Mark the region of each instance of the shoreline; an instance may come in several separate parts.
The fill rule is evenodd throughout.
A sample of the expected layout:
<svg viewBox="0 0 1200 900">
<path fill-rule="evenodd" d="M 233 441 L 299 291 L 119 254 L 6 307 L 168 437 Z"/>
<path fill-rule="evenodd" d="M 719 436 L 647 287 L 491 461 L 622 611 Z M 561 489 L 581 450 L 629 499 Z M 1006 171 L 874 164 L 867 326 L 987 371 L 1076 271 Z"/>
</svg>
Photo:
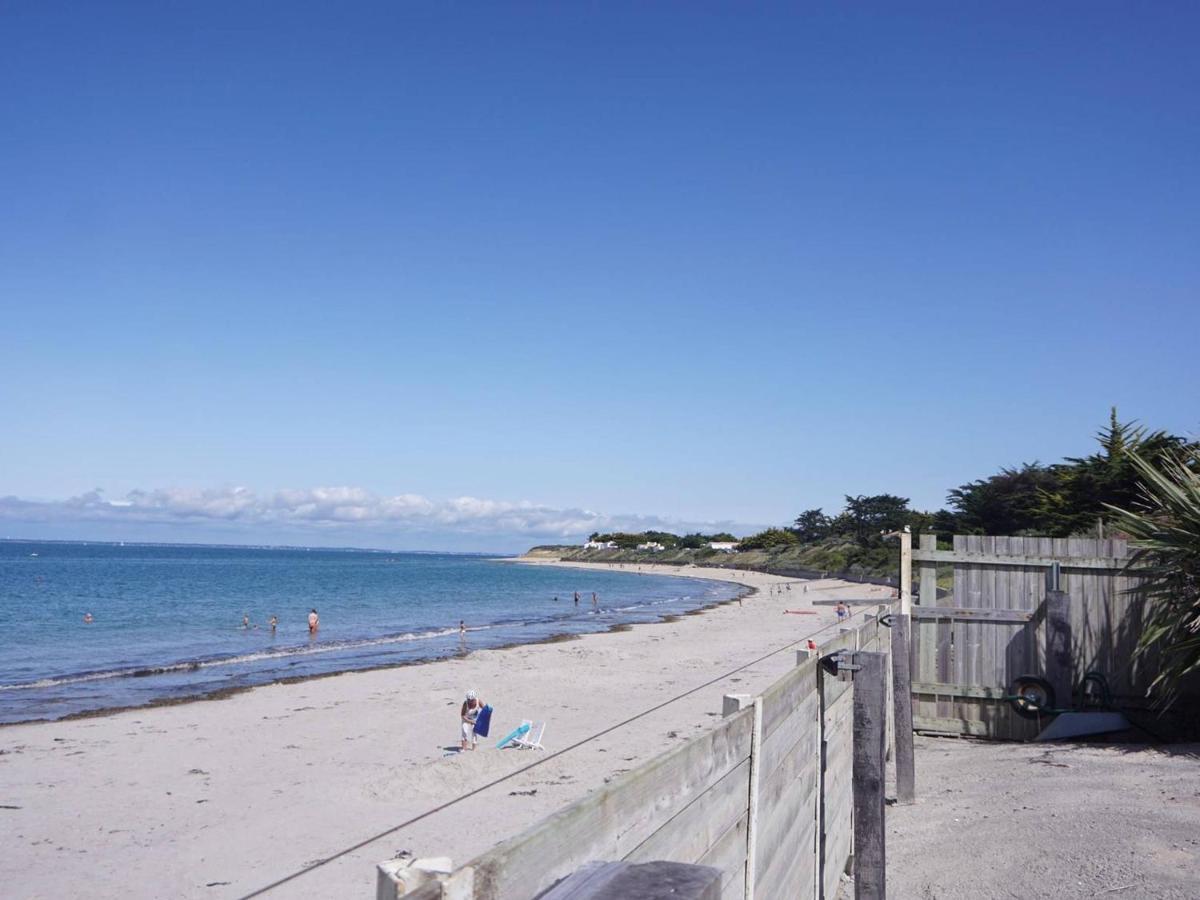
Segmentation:
<svg viewBox="0 0 1200 900">
<path fill-rule="evenodd" d="M 721 715 L 722 693 L 762 691 L 795 663 L 791 645 L 837 623 L 831 608 L 810 606 L 800 581 L 760 573 L 707 571 L 692 576 L 734 582 L 753 592 L 696 613 L 560 641 L 471 651 L 464 657 L 259 686 L 211 703 L 189 702 L 78 719 L 13 724 L 0 731 L 0 816 L 12 838 L 0 865 L 0 876 L 16 898 L 53 895 L 62 870 L 84 865 L 97 896 L 238 898 L 293 871 L 313 869 L 271 897 L 370 896 L 376 863 L 402 850 L 464 862 L 617 776 L 710 727 Z M 548 722 L 544 743 L 550 751 L 578 744 L 572 751 L 515 775 L 537 759 L 536 751 L 501 751 L 485 741 L 477 752 L 457 753 L 457 706 L 468 687 L 494 706 L 495 738 L 523 719 Z M 461 803 L 321 867 L 314 863 L 506 776 L 512 776 L 477 801 Z M 827 582 L 816 596 L 876 594 L 860 585 Z M 800 605 L 811 613 L 801 617 L 780 614 Z M 619 728 L 599 739 L 589 739 L 612 725 Z"/>
<path fill-rule="evenodd" d="M 696 615 L 755 593 L 755 588 L 743 582 L 733 581 L 744 588 L 738 595 L 727 600 L 713 602 L 678 613 L 662 613 L 658 622 L 617 622 L 595 631 L 577 632 L 555 632 L 534 640 L 509 642 L 487 647 L 471 649 L 441 656 L 433 656 L 302 675 L 282 676 L 257 683 L 231 686 L 177 696 L 160 697 L 141 704 L 110 706 L 80 711 L 53 718 L 44 717 L 25 719 L 13 722 L 0 722 L 0 732 L 16 726 L 92 719 L 125 712 L 183 705 L 195 702 L 218 702 L 251 691 L 276 685 L 289 685 L 353 674 L 433 664 L 460 658 L 471 653 L 486 650 L 495 651 L 581 639 L 585 636 L 625 631 L 636 625 L 663 624 L 667 616 Z M 553 561 L 526 560 L 518 557 L 488 558 L 495 562 L 546 564 L 552 562 L 558 565 L 585 568 L 590 566 L 623 572 L 618 565 L 574 563 Z M 727 579 L 705 577 L 701 575 L 686 575 L 672 571 L 655 571 L 655 575 L 721 582 Z M 125 677 L 142 677 L 134 674 Z"/>
</svg>

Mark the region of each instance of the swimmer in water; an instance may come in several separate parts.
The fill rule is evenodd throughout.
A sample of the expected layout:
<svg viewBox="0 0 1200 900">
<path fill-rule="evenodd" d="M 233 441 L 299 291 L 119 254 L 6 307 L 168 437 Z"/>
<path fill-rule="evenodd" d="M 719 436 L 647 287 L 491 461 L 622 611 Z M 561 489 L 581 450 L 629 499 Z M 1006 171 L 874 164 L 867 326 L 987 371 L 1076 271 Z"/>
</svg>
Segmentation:
<svg viewBox="0 0 1200 900">
<path fill-rule="evenodd" d="M 272 615 L 270 618 L 269 623 L 272 635 L 276 634 L 277 624 L 277 616 Z"/>
<path fill-rule="evenodd" d="M 86 612 L 83 617 L 83 622 L 86 624 L 91 624 L 93 621 L 93 617 L 90 612 Z"/>
<path fill-rule="evenodd" d="M 308 627 L 310 635 L 315 635 L 319 628 L 319 617 L 317 612 L 314 607 L 308 616 Z"/>
<path fill-rule="evenodd" d="M 244 629 L 249 629 L 250 625 L 250 622 L 248 614 L 244 614 L 241 627 Z"/>
</svg>

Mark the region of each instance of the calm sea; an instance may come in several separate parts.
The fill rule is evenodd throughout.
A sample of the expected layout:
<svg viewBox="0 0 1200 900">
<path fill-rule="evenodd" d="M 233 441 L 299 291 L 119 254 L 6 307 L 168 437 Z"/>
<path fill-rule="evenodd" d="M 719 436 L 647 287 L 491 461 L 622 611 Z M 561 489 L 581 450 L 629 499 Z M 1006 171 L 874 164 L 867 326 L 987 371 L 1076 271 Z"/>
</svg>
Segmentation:
<svg viewBox="0 0 1200 900">
<path fill-rule="evenodd" d="M 477 556 L 420 553 L 65 543 L 0 542 L 0 722 L 57 718 L 74 713 L 197 695 L 284 679 L 448 657 L 468 650 L 543 640 L 552 635 L 601 631 L 620 623 L 648 622 L 737 595 L 737 585 L 653 575 L 517 565 Z M 314 606 L 322 623 L 316 638 L 309 637 L 306 618 Z M 273 635 L 267 622 L 273 614 L 280 624 Z M 468 626 L 465 641 L 459 635 L 460 619 Z M 578 608 L 571 597 L 576 590 L 582 595 Z"/>
</svg>

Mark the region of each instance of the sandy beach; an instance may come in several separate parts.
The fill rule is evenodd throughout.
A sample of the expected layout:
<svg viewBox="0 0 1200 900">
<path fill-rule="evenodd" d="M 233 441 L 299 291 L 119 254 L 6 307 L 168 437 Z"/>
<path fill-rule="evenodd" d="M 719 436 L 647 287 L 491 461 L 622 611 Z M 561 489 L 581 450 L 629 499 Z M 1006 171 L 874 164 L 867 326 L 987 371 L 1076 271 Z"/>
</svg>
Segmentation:
<svg viewBox="0 0 1200 900">
<path fill-rule="evenodd" d="M 8 897 L 39 898 L 79 890 L 95 897 L 241 897 L 296 872 L 305 873 L 270 892 L 271 897 L 373 897 L 374 864 L 403 850 L 466 860 L 694 733 L 720 716 L 723 693 L 760 691 L 795 661 L 793 651 L 781 652 L 632 723 L 324 865 L 319 861 L 535 761 L 537 751 L 495 751 L 493 741 L 524 718 L 548 721 L 544 744 L 552 753 L 764 655 L 820 631 L 836 621 L 832 606 L 813 607 L 812 600 L 837 598 L 886 600 L 888 589 L 835 581 L 803 582 L 763 574 L 709 569 L 643 566 L 627 568 L 742 583 L 756 590 L 744 599 L 668 622 L 559 642 L 469 653 L 459 659 L 259 687 L 224 699 L 126 711 L 100 717 L 0 727 L 0 880 Z M 458 706 L 470 687 L 496 708 L 492 736 L 474 753 L 457 754 Z"/>
</svg>

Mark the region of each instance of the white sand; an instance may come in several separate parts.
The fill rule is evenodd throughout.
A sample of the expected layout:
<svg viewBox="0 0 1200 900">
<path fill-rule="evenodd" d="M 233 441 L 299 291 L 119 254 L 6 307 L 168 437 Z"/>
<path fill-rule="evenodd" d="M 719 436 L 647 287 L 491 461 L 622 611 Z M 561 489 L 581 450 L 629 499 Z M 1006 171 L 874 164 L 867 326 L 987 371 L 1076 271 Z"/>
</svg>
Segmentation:
<svg viewBox="0 0 1200 900">
<path fill-rule="evenodd" d="M 477 752 L 445 757 L 443 748 L 458 744 L 458 706 L 470 686 L 496 707 L 492 736 L 502 735 L 522 718 L 548 719 L 545 747 L 557 750 L 834 622 L 832 607 L 820 607 L 818 615 L 783 615 L 784 608 L 811 608 L 808 600 L 837 597 L 886 599 L 887 589 L 830 581 L 806 583 L 755 573 L 645 566 L 644 570 L 742 582 L 759 589 L 741 605 L 734 603 L 675 621 L 557 643 L 472 653 L 461 659 L 262 687 L 224 699 L 122 712 L 98 718 L 0 727 L 0 884 L 9 899 L 80 894 L 93 898 L 239 897 L 533 761 L 536 751 L 498 751 L 485 741 Z M 796 660 L 789 650 L 421 822 L 310 872 L 270 893 L 269 897 L 373 897 L 374 864 L 403 849 L 465 861 L 621 773 L 705 728 L 720 714 L 723 693 L 761 691 Z M 590 592 L 582 571 L 578 589 Z"/>
</svg>

